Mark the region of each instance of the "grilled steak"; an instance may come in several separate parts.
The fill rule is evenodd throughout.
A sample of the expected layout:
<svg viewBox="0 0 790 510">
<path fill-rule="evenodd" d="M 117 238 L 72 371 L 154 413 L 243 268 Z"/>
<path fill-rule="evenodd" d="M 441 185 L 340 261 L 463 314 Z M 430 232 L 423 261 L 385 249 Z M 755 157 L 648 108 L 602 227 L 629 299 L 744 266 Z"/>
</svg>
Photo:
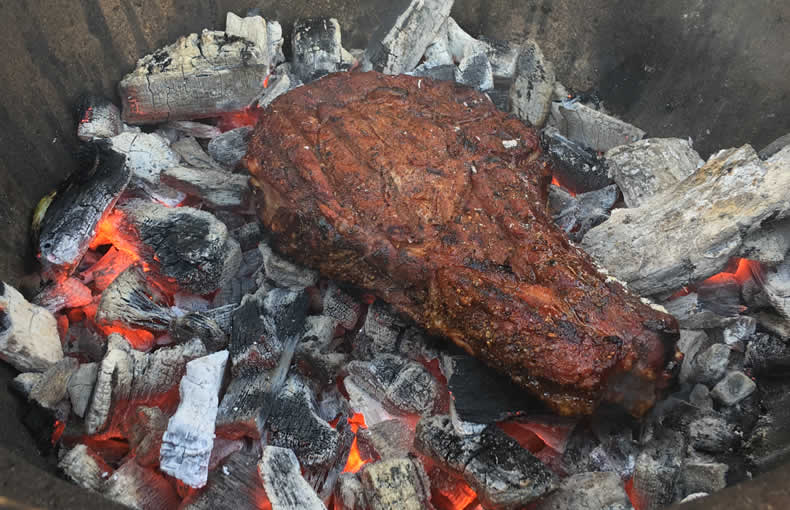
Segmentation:
<svg viewBox="0 0 790 510">
<path fill-rule="evenodd" d="M 434 334 L 444 336 L 529 390 L 561 414 L 588 414 L 602 401 L 619 402 L 637 416 L 649 409 L 668 377 L 663 368 L 676 353 L 677 325 L 672 317 L 651 308 L 595 268 L 592 262 L 556 228 L 546 210 L 546 189 L 552 172 L 541 155 L 537 133 L 512 116 L 500 113 L 484 95 L 453 84 L 406 76 L 388 76 L 372 73 L 337 73 L 281 96 L 268 108 L 254 132 L 245 161 L 253 177 L 260 220 L 271 230 L 276 250 L 330 278 L 368 289 Z"/>
</svg>

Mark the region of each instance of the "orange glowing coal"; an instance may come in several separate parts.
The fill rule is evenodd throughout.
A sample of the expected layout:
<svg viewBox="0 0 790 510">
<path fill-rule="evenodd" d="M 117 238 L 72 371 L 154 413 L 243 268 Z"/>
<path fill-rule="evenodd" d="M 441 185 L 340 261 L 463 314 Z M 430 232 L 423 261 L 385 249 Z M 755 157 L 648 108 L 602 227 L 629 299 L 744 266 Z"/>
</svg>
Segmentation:
<svg viewBox="0 0 790 510">
<path fill-rule="evenodd" d="M 217 125 L 223 132 L 237 128 L 247 126 L 254 126 L 262 116 L 263 110 L 257 107 L 254 107 L 234 112 L 223 114 L 218 121 Z"/>
<path fill-rule="evenodd" d="M 343 470 L 344 473 L 348 472 L 355 473 L 359 471 L 363 466 L 371 461 L 371 459 L 363 459 L 359 450 L 357 440 L 356 434 L 360 427 L 367 428 L 364 417 L 361 413 L 355 413 L 348 421 L 355 435 L 351 447 L 346 465 Z"/>
<path fill-rule="evenodd" d="M 708 284 L 712 285 L 721 284 L 733 279 L 740 285 L 742 285 L 751 278 L 756 277 L 763 271 L 760 262 L 743 258 L 732 258 L 729 263 L 727 270 L 714 275 L 703 281 L 697 284 L 693 284 L 682 288 L 672 295 L 669 300 L 676 299 L 696 291 L 699 286 Z"/>
<path fill-rule="evenodd" d="M 551 184 L 553 185 L 561 188 L 572 196 L 576 196 L 576 193 L 572 192 L 566 187 L 554 176 L 552 178 Z"/>
</svg>

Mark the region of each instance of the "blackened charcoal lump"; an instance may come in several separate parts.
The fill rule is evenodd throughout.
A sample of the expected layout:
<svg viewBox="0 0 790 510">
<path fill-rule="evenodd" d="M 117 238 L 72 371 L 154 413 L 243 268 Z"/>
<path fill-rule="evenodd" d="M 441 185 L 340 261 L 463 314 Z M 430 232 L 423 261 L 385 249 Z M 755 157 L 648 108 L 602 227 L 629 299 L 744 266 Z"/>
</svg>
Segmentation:
<svg viewBox="0 0 790 510">
<path fill-rule="evenodd" d="M 273 251 L 270 246 L 263 241 L 257 246 L 262 255 L 264 268 L 266 277 L 274 282 L 277 286 L 288 287 L 294 286 L 299 287 L 307 287 L 315 284 L 318 279 L 318 274 L 316 271 L 301 267 L 285 259 Z"/>
<path fill-rule="evenodd" d="M 614 183 L 608 176 L 605 161 L 594 153 L 559 133 L 556 129 L 548 128 L 542 133 L 542 142 L 546 152 L 552 160 L 556 176 L 562 186 L 574 193 L 583 193 L 600 189 Z"/>
<path fill-rule="evenodd" d="M 639 455 L 636 462 L 633 479 L 634 490 L 639 494 L 640 508 L 654 510 L 674 502 L 677 485 L 683 460 L 684 443 L 683 434 L 666 430 L 663 437 L 655 439 L 647 444 Z"/>
<path fill-rule="evenodd" d="M 722 417 L 714 414 L 710 414 L 699 418 L 691 422 L 688 428 L 689 442 L 692 447 L 701 452 L 714 453 L 723 453 L 729 450 L 734 445 L 737 438 L 735 428 Z"/>
<path fill-rule="evenodd" d="M 361 305 L 351 296 L 345 292 L 333 282 L 330 282 L 324 294 L 323 301 L 323 315 L 336 319 L 345 329 L 352 329 L 356 324 L 359 318 L 361 310 Z"/>
<path fill-rule="evenodd" d="M 392 412 L 426 414 L 433 410 L 439 393 L 439 386 L 437 381 L 425 367 L 418 363 L 393 355 L 382 354 L 369 362 L 357 360 L 350 362 L 347 367 L 349 373 L 353 375 L 356 382 L 362 386 L 365 390 L 381 399 L 383 404 Z"/>
<path fill-rule="evenodd" d="M 271 369 L 276 365 L 282 352 L 283 346 L 281 338 L 277 334 L 273 318 L 264 314 L 262 300 L 256 295 L 248 295 L 243 298 L 241 305 L 233 311 L 232 327 L 229 344 L 233 373 L 237 374 L 250 368 Z"/>
<path fill-rule="evenodd" d="M 313 489 L 302 476 L 299 462 L 293 451 L 275 446 L 265 446 L 261 459 L 258 465 L 258 472 L 267 496 L 273 510 L 326 510 L 325 506 Z"/>
<path fill-rule="evenodd" d="M 557 490 L 545 498 L 536 508 L 541 510 L 632 510 L 632 506 L 626 493 L 621 479 L 616 473 L 608 472 L 590 472 L 571 475 L 563 481 Z"/>
<path fill-rule="evenodd" d="M 319 78 L 327 74 L 350 69 L 354 58 L 342 47 L 340 26 L 337 20 L 333 18 L 309 18 L 297 20 L 294 25 L 292 39 L 293 63 L 293 69 L 295 73 L 302 82 L 307 83 Z"/>
<path fill-rule="evenodd" d="M 130 327 L 162 332 L 167 331 L 169 324 L 174 318 L 173 311 L 167 306 L 166 297 L 151 286 L 141 267 L 135 265 L 130 267 L 122 273 L 105 289 L 100 300 L 96 316 L 97 323 L 112 324 L 118 322 Z"/>
<path fill-rule="evenodd" d="M 208 145 L 208 152 L 211 157 L 227 169 L 232 170 L 237 166 L 246 153 L 249 140 L 252 133 L 252 127 L 244 126 L 227 131 L 216 137 L 211 140 Z"/>
<path fill-rule="evenodd" d="M 731 371 L 713 388 L 711 393 L 714 399 L 725 406 L 731 406 L 737 404 L 755 391 L 757 387 L 753 380 L 741 371 Z"/>
<path fill-rule="evenodd" d="M 452 64 L 440 65 L 429 67 L 421 65 L 416 68 L 411 74 L 415 76 L 428 78 L 439 81 L 455 81 L 456 75 L 456 66 Z"/>
<path fill-rule="evenodd" d="M 549 206 L 556 224 L 568 234 L 569 238 L 575 242 L 580 242 L 586 233 L 592 228 L 602 223 L 608 219 L 611 211 L 620 196 L 616 185 L 610 185 L 603 188 L 574 196 L 556 185 L 549 188 Z"/>
<path fill-rule="evenodd" d="M 206 489 L 186 499 L 182 508 L 186 510 L 213 510 L 219 508 L 230 508 L 242 510 L 256 510 L 260 508 L 259 503 L 264 500 L 266 496 L 258 474 L 257 465 L 260 458 L 252 449 L 244 449 L 230 455 L 220 466 L 210 472 Z"/>
<path fill-rule="evenodd" d="M 171 337 L 178 342 L 182 342 L 187 341 L 193 338 L 197 338 L 201 340 L 209 352 L 215 352 L 224 348 L 228 343 L 228 336 L 216 321 L 207 314 L 198 312 L 191 312 L 184 315 L 178 316 L 173 319 L 169 325 L 168 331 Z"/>
<path fill-rule="evenodd" d="M 364 321 L 354 341 L 354 351 L 358 358 L 370 358 L 380 353 L 394 353 L 398 351 L 398 343 L 401 332 L 405 324 L 387 304 L 377 300 L 369 307 Z"/>
<path fill-rule="evenodd" d="M 745 364 L 752 374 L 758 376 L 785 376 L 790 373 L 790 346 L 781 340 L 768 334 L 760 333 L 753 337 L 746 347 Z"/>
<path fill-rule="evenodd" d="M 790 457 L 790 384 L 785 380 L 780 381 L 776 380 L 761 385 L 761 391 L 763 395 L 762 404 L 765 409 L 765 413 L 758 420 L 753 430 L 745 439 L 744 451 L 751 464 L 757 472 L 762 473 L 786 463 Z"/>
<path fill-rule="evenodd" d="M 476 493 L 484 506 L 492 508 L 518 508 L 554 490 L 557 486 L 556 476 L 528 451 L 494 425 L 487 426 L 479 436 L 461 436 L 455 430 L 449 416 L 437 416 L 422 418 L 417 424 L 415 444 L 416 449 L 439 463 L 446 469 L 464 478 Z"/>
</svg>

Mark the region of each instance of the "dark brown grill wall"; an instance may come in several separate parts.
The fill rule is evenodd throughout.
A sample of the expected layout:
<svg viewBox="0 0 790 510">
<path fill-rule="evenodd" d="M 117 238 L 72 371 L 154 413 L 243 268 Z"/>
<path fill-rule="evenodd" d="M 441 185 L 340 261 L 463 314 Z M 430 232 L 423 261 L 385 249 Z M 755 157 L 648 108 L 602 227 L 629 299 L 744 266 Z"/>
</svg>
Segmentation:
<svg viewBox="0 0 790 510">
<path fill-rule="evenodd" d="M 783 0 L 647 0 L 456 0 L 453 16 L 469 33 L 514 40 L 528 36 L 536 37 L 564 85 L 578 91 L 596 90 L 614 113 L 646 130 L 650 136 L 691 136 L 703 156 L 719 148 L 750 142 L 758 149 L 790 130 L 790 2 Z M 340 20 L 345 48 L 363 47 L 389 0 L 305 0 L 246 2 L 234 0 L 7 0 L 0 8 L 0 46 L 2 53 L 0 78 L 0 278 L 14 284 L 32 266 L 28 238 L 28 221 L 36 201 L 74 169 L 69 155 L 76 145 L 70 105 L 81 92 L 103 93 L 114 98 L 116 82 L 131 69 L 136 59 L 186 33 L 209 27 L 223 28 L 226 10 L 242 14 L 250 7 L 259 7 L 267 19 L 278 19 L 286 30 L 298 16 L 333 16 Z M 89 508 L 95 499 L 39 471 L 48 464 L 35 456 L 35 448 L 19 420 L 20 407 L 6 389 L 12 370 L 0 365 L 0 508 L 11 499 L 44 507 Z"/>
</svg>

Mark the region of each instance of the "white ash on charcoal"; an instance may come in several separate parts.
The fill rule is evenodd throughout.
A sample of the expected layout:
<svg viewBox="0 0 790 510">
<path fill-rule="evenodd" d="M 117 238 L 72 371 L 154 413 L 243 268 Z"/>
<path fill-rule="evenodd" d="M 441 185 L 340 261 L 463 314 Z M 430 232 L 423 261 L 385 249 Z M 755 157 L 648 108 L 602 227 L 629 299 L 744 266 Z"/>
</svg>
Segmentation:
<svg viewBox="0 0 790 510">
<path fill-rule="evenodd" d="M 78 279 L 73 277 L 61 279 L 57 279 L 42 289 L 33 299 L 33 303 L 46 309 L 54 314 L 65 308 L 78 308 L 89 304 L 93 301 L 92 291 Z"/>
<path fill-rule="evenodd" d="M 398 353 L 398 341 L 405 324 L 388 305 L 380 300 L 376 301 L 368 307 L 367 314 L 363 323 L 354 340 L 354 352 L 358 358 L 369 359 L 381 353 Z"/>
<path fill-rule="evenodd" d="M 97 139 L 110 138 L 119 134 L 123 128 L 123 123 L 121 119 L 121 113 L 118 107 L 105 97 L 92 95 L 83 95 L 78 100 L 76 105 L 77 129 L 77 137 L 80 141 L 89 142 Z"/>
<path fill-rule="evenodd" d="M 0 280 L 0 359 L 10 364 L 19 371 L 28 372 L 43 372 L 63 358 L 63 351 L 55 317 L 45 309 L 30 303 L 14 288 Z"/>
<path fill-rule="evenodd" d="M 703 384 L 695 384 L 689 395 L 689 403 L 703 410 L 713 410 L 713 400 L 711 396 L 708 387 Z"/>
<path fill-rule="evenodd" d="M 711 493 L 724 489 L 727 485 L 727 477 L 729 466 L 726 464 L 718 462 L 707 462 L 703 460 L 687 459 L 681 469 L 680 482 L 683 488 L 683 494 L 686 496 L 700 492 Z"/>
<path fill-rule="evenodd" d="M 336 510 L 366 510 L 369 508 L 362 484 L 357 473 L 343 473 L 338 479 L 334 491 L 334 502 Z"/>
<path fill-rule="evenodd" d="M 166 431 L 162 437 L 162 443 L 160 451 L 160 469 L 192 487 L 203 487 L 207 482 L 209 460 L 213 446 L 215 423 L 218 405 L 218 395 L 222 381 L 228 356 L 228 351 L 221 351 L 210 355 L 190 361 L 186 366 L 186 373 L 181 381 L 179 390 L 180 402 L 176 413 L 170 418 Z"/>
<path fill-rule="evenodd" d="M 366 458 L 376 458 L 382 460 L 401 458 L 408 456 L 414 441 L 414 431 L 406 422 L 399 420 L 387 420 L 365 428 L 360 428 L 357 433 L 357 439 L 359 448 Z"/>
<path fill-rule="evenodd" d="M 101 492 L 107 479 L 113 474 L 113 469 L 103 461 L 100 455 L 93 451 L 83 444 L 79 444 L 68 450 L 61 450 L 59 453 L 58 468 L 70 480 L 78 486 L 98 492 Z"/>
<path fill-rule="evenodd" d="M 236 36 L 253 42 L 259 51 L 264 52 L 269 63 L 273 60 L 269 54 L 269 47 L 268 28 L 266 20 L 262 17 L 258 15 L 241 17 L 232 12 L 228 12 L 226 16 L 225 33 L 232 36 Z"/>
<path fill-rule="evenodd" d="M 731 371 L 717 384 L 714 387 L 711 392 L 712 397 L 718 402 L 725 406 L 732 406 L 738 403 L 753 393 L 757 388 L 754 381 L 741 371 Z"/>
<path fill-rule="evenodd" d="M 365 421 L 368 426 L 373 426 L 378 423 L 389 420 L 397 419 L 397 416 L 389 413 L 384 407 L 378 398 L 365 391 L 360 385 L 356 383 L 354 377 L 348 376 L 343 381 L 343 385 L 348 395 L 348 399 L 350 407 L 365 417 Z"/>
<path fill-rule="evenodd" d="M 231 230 L 231 234 L 239 243 L 242 250 L 246 262 L 247 260 L 248 252 L 255 251 L 260 241 L 265 237 L 260 224 L 258 221 L 253 221 Z M 259 260 L 262 264 L 262 255 Z"/>
<path fill-rule="evenodd" d="M 443 354 L 441 356 L 441 370 L 447 381 L 449 390 L 452 396 L 452 405 L 460 420 L 478 424 L 490 424 L 520 414 L 538 407 L 535 401 L 516 389 L 510 379 L 491 369 L 475 358 L 465 354 Z"/>
<path fill-rule="evenodd" d="M 186 314 L 175 317 L 168 326 L 168 333 L 175 342 L 186 342 L 197 337 L 209 352 L 216 352 L 227 347 L 229 341 L 228 335 L 212 317 L 205 313 L 195 312 L 191 312 Z"/>
<path fill-rule="evenodd" d="M 347 369 L 356 383 L 369 393 L 379 398 L 384 406 L 392 413 L 407 413 L 427 415 L 435 408 L 439 393 L 439 384 L 427 369 L 420 364 L 395 355 L 382 354 L 369 361 L 354 360 L 347 364 Z"/>
<path fill-rule="evenodd" d="M 293 57 L 292 69 L 301 82 L 308 83 L 331 73 L 349 70 L 354 62 L 354 57 L 342 46 L 340 25 L 336 18 L 309 18 L 295 20 L 291 41 Z"/>
<path fill-rule="evenodd" d="M 602 223 L 608 219 L 611 211 L 619 197 L 618 187 L 614 185 L 607 186 L 599 190 L 584 193 L 574 196 L 558 186 L 550 185 L 549 190 L 549 207 L 555 223 L 565 232 L 572 241 L 579 243 L 590 229 Z"/>
<path fill-rule="evenodd" d="M 268 80 L 265 87 L 259 96 L 255 99 L 255 104 L 259 108 L 266 108 L 277 98 L 292 89 L 304 84 L 293 71 L 293 66 L 289 63 L 283 63 L 275 68 Z"/>
<path fill-rule="evenodd" d="M 488 508 L 517 508 L 525 505 L 556 489 L 557 477 L 528 451 L 494 425 L 487 426 L 479 436 L 461 436 L 455 430 L 448 416 L 434 416 L 420 419 L 416 431 L 415 448 L 440 464 L 449 471 L 463 477 L 475 492 L 483 505 Z"/>
<path fill-rule="evenodd" d="M 176 190 L 198 198 L 211 208 L 219 208 L 244 209 L 248 207 L 250 190 L 247 176 L 239 174 L 230 173 L 224 170 L 201 168 L 193 168 L 182 166 L 174 166 L 164 171 L 161 175 L 161 181 Z"/>
<path fill-rule="evenodd" d="M 95 434 L 105 429 L 112 419 L 121 419 L 117 416 L 118 406 L 132 399 L 146 401 L 156 396 L 164 394 L 176 387 L 184 372 L 186 365 L 190 360 L 203 356 L 206 352 L 201 342 L 197 339 L 180 345 L 159 349 L 151 353 L 143 353 L 131 349 L 127 341 L 119 335 L 113 333 L 109 339 L 108 351 L 100 365 L 95 385 L 85 417 L 85 431 L 89 434 Z"/>
<path fill-rule="evenodd" d="M 584 193 L 594 191 L 612 184 L 612 179 L 607 175 L 608 170 L 604 159 L 564 136 L 554 128 L 549 127 L 542 132 L 542 145 L 552 162 L 555 175 L 565 188 L 574 193 Z"/>
<path fill-rule="evenodd" d="M 553 66 L 544 56 L 538 44 L 532 40 L 528 40 L 521 47 L 516 64 L 515 78 L 510 90 L 510 98 L 513 112 L 524 121 L 538 128 L 542 128 L 548 119 L 555 81 Z"/>
<path fill-rule="evenodd" d="M 346 329 L 352 329 L 356 324 L 360 316 L 361 310 L 361 304 L 356 300 L 344 291 L 334 282 L 330 281 L 323 295 L 323 315 L 334 319 Z"/>
<path fill-rule="evenodd" d="M 637 505 L 640 509 L 649 510 L 657 510 L 674 502 L 683 459 L 684 439 L 682 434 L 667 430 L 664 437 L 652 441 L 644 446 L 636 461 L 633 478 L 633 489 L 636 495 Z"/>
<path fill-rule="evenodd" d="M 487 55 L 484 49 L 480 48 L 476 53 L 469 54 L 462 59 L 455 71 L 455 81 L 460 84 L 473 88 L 480 91 L 487 91 L 494 88 L 494 82 L 492 68 Z"/>
<path fill-rule="evenodd" d="M 562 101 L 557 108 L 558 114 L 558 122 L 556 127 L 562 135 L 594 151 L 605 152 L 615 147 L 640 140 L 645 136 L 645 132 L 638 128 L 621 120 L 590 107 L 577 100 Z"/>
<path fill-rule="evenodd" d="M 207 147 L 209 155 L 222 166 L 228 170 L 234 170 L 246 153 L 248 143 L 252 133 L 252 127 L 248 126 L 242 126 L 225 132 L 214 138 L 209 142 Z"/>
<path fill-rule="evenodd" d="M 261 501 L 265 501 L 266 496 L 257 471 L 260 455 L 251 449 L 244 449 L 228 456 L 218 468 L 209 473 L 207 487 L 197 495 L 186 498 L 181 508 L 185 510 L 213 510 L 219 508 L 232 508 L 242 510 L 256 510 L 260 508 Z"/>
<path fill-rule="evenodd" d="M 633 508 L 623 486 L 623 482 L 616 473 L 606 472 L 589 472 L 571 475 L 560 484 L 557 490 L 549 495 L 538 504 L 536 510 L 632 510 Z"/>
<path fill-rule="evenodd" d="M 168 138 L 171 143 L 171 147 L 180 154 L 182 153 L 176 149 L 175 145 L 182 139 L 197 138 L 206 139 L 210 139 L 220 135 L 222 131 L 215 125 L 201 122 L 181 120 L 164 123 L 159 129 L 175 132 L 175 139 Z"/>
<path fill-rule="evenodd" d="M 741 255 L 743 258 L 760 261 L 765 265 L 772 267 L 782 263 L 785 259 L 786 254 L 790 251 L 790 220 L 786 219 L 779 221 L 763 224 L 760 229 L 750 234 L 744 239 L 741 249 Z"/>
<path fill-rule="evenodd" d="M 325 506 L 313 489 L 302 476 L 297 458 L 291 450 L 274 446 L 265 446 L 261 459 L 258 465 L 258 472 L 267 496 L 273 510 L 326 510 Z"/>
<path fill-rule="evenodd" d="M 125 132 L 109 139 L 112 149 L 126 157 L 126 168 L 131 171 L 133 184 L 142 189 L 152 197 L 173 206 L 183 201 L 185 195 L 161 185 L 160 180 L 160 174 L 165 169 L 178 164 L 180 160 L 179 155 L 171 149 L 169 140 L 156 133 L 145 133 Z"/>
<path fill-rule="evenodd" d="M 413 458 L 397 458 L 385 460 L 366 465 L 361 472 L 361 480 L 366 500 L 371 510 L 418 510 L 434 508 L 430 501 L 431 496 L 430 481 L 419 459 Z"/>
<path fill-rule="evenodd" d="M 211 117 L 222 113 L 243 110 L 259 94 L 262 84 L 270 69 L 269 45 L 260 49 L 255 42 L 225 32 L 204 30 L 200 33 L 180 37 L 176 42 L 138 60 L 136 68 L 122 79 L 119 85 L 119 94 L 122 99 L 123 120 L 132 124 L 148 124 L 171 120 L 187 120 Z"/>
<path fill-rule="evenodd" d="M 43 377 L 43 373 L 37 372 L 25 372 L 17 375 L 10 383 L 9 387 L 18 392 L 18 393 L 27 399 L 32 389 Z"/>
<path fill-rule="evenodd" d="M 128 437 L 130 449 L 134 452 L 134 457 L 137 463 L 145 467 L 156 467 L 159 462 L 162 437 L 167 428 L 169 417 L 159 407 L 138 406 L 135 411 L 133 424 L 130 428 Z"/>
<path fill-rule="evenodd" d="M 790 145 L 790 133 L 789 133 L 778 138 L 769 144 L 759 151 L 759 157 L 764 160 L 768 159 L 789 145 Z"/>
<path fill-rule="evenodd" d="M 455 81 L 457 68 L 454 64 L 446 65 L 439 65 L 432 67 L 427 67 L 422 64 L 409 74 L 415 76 L 428 78 L 439 81 Z"/>
<path fill-rule="evenodd" d="M 634 441 L 630 425 L 621 418 L 602 417 L 595 427 L 577 425 L 569 436 L 558 463 L 561 470 L 569 474 L 578 474 L 592 471 L 615 472 L 622 479 L 627 479 L 632 476 L 636 460 L 639 453 L 639 445 Z"/>
<path fill-rule="evenodd" d="M 698 330 L 728 326 L 733 320 L 734 316 L 723 316 L 706 306 L 707 303 L 702 300 L 698 293 L 693 292 L 686 295 L 666 302 L 662 305 L 670 315 L 676 318 L 681 328 L 692 330 Z"/>
<path fill-rule="evenodd" d="M 266 278 L 274 282 L 277 286 L 284 287 L 308 287 L 316 284 L 318 280 L 318 274 L 316 271 L 301 267 L 294 264 L 274 252 L 270 246 L 263 241 L 257 246 L 263 257 L 264 270 Z"/>
<path fill-rule="evenodd" d="M 790 321 L 778 315 L 768 312 L 760 312 L 753 315 L 757 322 L 760 329 L 776 336 L 786 342 L 790 340 Z"/>
<path fill-rule="evenodd" d="M 152 468 L 145 468 L 136 463 L 134 459 L 130 459 L 114 472 L 105 483 L 103 495 L 109 499 L 137 510 L 167 510 L 178 507 L 180 499 L 176 491 L 167 479 Z"/>
<path fill-rule="evenodd" d="M 391 3 L 386 11 L 382 13 L 382 22 L 380 28 L 371 37 L 362 64 L 362 71 L 374 70 L 387 74 L 396 75 L 411 71 L 417 66 L 429 45 L 439 36 L 448 18 L 453 4 L 453 0 L 400 0 Z"/>
<path fill-rule="evenodd" d="M 627 282 L 630 289 L 641 296 L 673 291 L 691 282 L 703 280 L 722 270 L 731 258 L 740 255 L 744 239 L 765 222 L 781 220 L 790 213 L 790 204 L 786 199 L 786 190 L 790 184 L 790 172 L 785 171 L 790 163 L 790 147 L 765 162 L 760 161 L 751 146 L 722 151 L 713 156 L 695 174 L 651 199 L 641 207 L 615 210 L 607 221 L 587 233 L 582 244 L 583 248 L 620 280 Z M 657 247 L 664 247 L 661 258 L 653 256 Z"/>
<path fill-rule="evenodd" d="M 520 46 L 507 41 L 494 39 L 482 36 L 477 39 L 484 44 L 488 58 L 492 68 L 492 72 L 495 80 L 500 79 L 509 80 L 514 78 L 517 69 L 518 57 L 524 49 Z"/>
<path fill-rule="evenodd" d="M 776 311 L 786 319 L 790 319 L 790 256 L 783 263 L 772 269 L 766 269 L 759 279 L 762 284 L 763 290 L 769 301 Z M 790 164 L 790 149 L 788 149 L 788 164 Z"/>
<path fill-rule="evenodd" d="M 486 94 L 499 111 L 507 112 L 511 112 L 511 106 L 509 94 L 511 84 L 509 80 L 494 79 L 494 88 L 486 92 Z"/>
<path fill-rule="evenodd" d="M 732 346 L 737 346 L 741 347 L 752 338 L 756 331 L 757 325 L 757 319 L 747 316 L 739 316 L 729 325 L 722 330 L 722 337 L 725 344 Z"/>
<path fill-rule="evenodd" d="M 180 155 L 182 162 L 191 167 L 201 169 L 220 169 L 221 167 L 202 147 L 195 137 L 191 136 L 185 136 L 172 143 L 171 148 Z M 210 138 L 218 136 L 222 133 L 218 132 Z"/>
<path fill-rule="evenodd" d="M 756 376 L 780 376 L 790 373 L 790 345 L 775 337 L 769 334 L 759 333 L 754 336 L 749 342 L 746 348 L 745 359 L 745 365 L 751 373 Z"/>
<path fill-rule="evenodd" d="M 348 356 L 340 352 L 327 352 L 326 347 L 316 340 L 301 341 L 298 346 L 295 355 L 296 370 L 322 388 L 328 388 L 337 381 L 337 377 L 342 373 L 348 360 Z"/>
<path fill-rule="evenodd" d="M 726 345 L 717 343 L 712 345 L 705 349 L 700 351 L 694 358 L 691 364 L 691 372 L 689 375 L 689 381 L 694 382 L 698 382 L 709 386 L 713 386 L 723 378 L 729 365 L 732 351 L 730 347 Z"/>
<path fill-rule="evenodd" d="M 80 363 L 74 358 L 64 358 L 50 367 L 38 377 L 27 395 L 28 400 L 50 413 L 56 419 L 64 422 L 68 419 L 71 407 L 68 397 L 69 382 L 78 369 Z"/>
<path fill-rule="evenodd" d="M 217 412 L 216 425 L 217 433 L 224 437 L 233 438 L 249 437 L 256 439 L 260 438 L 258 419 L 260 409 L 265 405 L 272 386 L 273 378 L 271 374 L 262 370 L 252 370 L 234 375 L 225 391 Z"/>
<path fill-rule="evenodd" d="M 229 236 L 227 227 L 210 213 L 189 207 L 169 208 L 156 203 L 139 200 L 132 200 L 116 207 L 112 220 L 117 227 L 116 239 L 136 247 L 153 274 L 174 281 L 180 288 L 198 294 L 206 294 L 214 291 L 237 272 L 241 259 L 241 251 L 237 242 Z"/>
<path fill-rule="evenodd" d="M 615 147 L 607 151 L 605 155 L 609 173 L 623 193 L 625 203 L 629 207 L 639 207 L 649 198 L 667 189 L 688 177 L 705 163 L 692 147 L 690 141 L 677 138 L 649 138 L 643 140 Z"/>
<path fill-rule="evenodd" d="M 75 268 L 87 251 L 100 220 L 113 206 L 126 188 L 131 178 L 130 168 L 124 164 L 125 157 L 108 148 L 104 141 L 87 146 L 83 155 L 85 160 L 83 168 L 73 174 L 52 193 L 39 202 L 34 220 L 33 229 L 40 261 L 44 266 L 44 272 L 68 272 Z"/>
<path fill-rule="evenodd" d="M 689 445 L 698 451 L 713 454 L 724 453 L 731 449 L 735 444 L 737 440 L 736 432 L 733 426 L 726 421 L 723 417 L 715 414 L 709 414 L 692 421 L 688 426 L 688 437 Z"/>
<path fill-rule="evenodd" d="M 762 404 L 767 411 L 759 418 L 756 425 L 752 431 L 745 439 L 745 455 L 758 473 L 763 473 L 786 463 L 790 456 L 790 393 L 786 380 L 761 385 L 763 396 Z"/>
<path fill-rule="evenodd" d="M 343 453 L 341 446 L 346 442 L 339 430 L 331 427 L 328 422 L 318 415 L 314 396 L 307 384 L 300 376 L 292 375 L 286 381 L 283 387 L 275 394 L 269 394 L 263 406 L 269 414 L 264 422 L 260 423 L 266 436 L 262 436 L 262 443 L 290 449 L 294 452 L 301 465 L 306 468 L 314 468 L 327 466 L 336 462 Z"/>
<path fill-rule="evenodd" d="M 256 281 L 248 275 L 246 276 L 236 275 L 220 287 L 212 302 L 212 306 L 219 307 L 231 306 L 234 308 L 240 304 L 245 296 L 253 294 L 260 290 L 267 292 L 271 287 L 265 284 L 260 287 Z"/>
</svg>

